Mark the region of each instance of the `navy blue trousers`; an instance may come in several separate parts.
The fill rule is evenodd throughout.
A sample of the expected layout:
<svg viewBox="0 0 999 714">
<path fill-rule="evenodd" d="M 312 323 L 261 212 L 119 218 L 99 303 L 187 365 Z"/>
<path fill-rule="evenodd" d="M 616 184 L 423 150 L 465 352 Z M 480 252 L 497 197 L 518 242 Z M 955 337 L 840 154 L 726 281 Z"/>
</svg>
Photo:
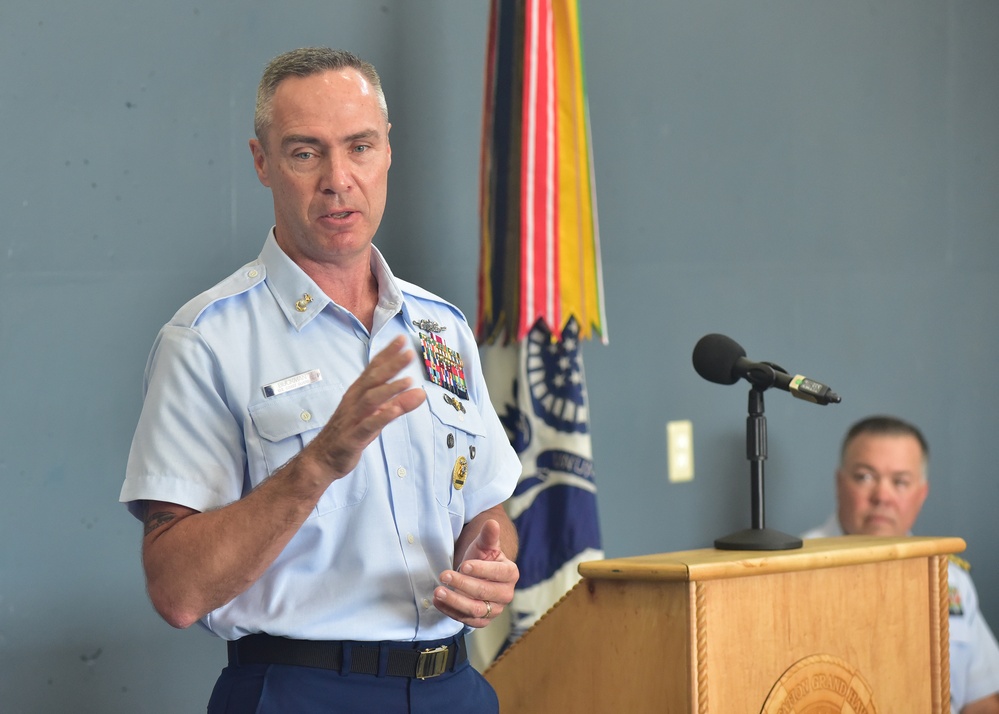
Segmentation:
<svg viewBox="0 0 999 714">
<path fill-rule="evenodd" d="M 452 671 L 424 680 L 402 677 L 348 673 L 309 667 L 278 665 L 230 665 L 223 670 L 215 685 L 208 707 L 209 714 L 376 714 L 498 714 L 499 708 L 497 696 L 489 683 L 466 661 Z"/>
</svg>

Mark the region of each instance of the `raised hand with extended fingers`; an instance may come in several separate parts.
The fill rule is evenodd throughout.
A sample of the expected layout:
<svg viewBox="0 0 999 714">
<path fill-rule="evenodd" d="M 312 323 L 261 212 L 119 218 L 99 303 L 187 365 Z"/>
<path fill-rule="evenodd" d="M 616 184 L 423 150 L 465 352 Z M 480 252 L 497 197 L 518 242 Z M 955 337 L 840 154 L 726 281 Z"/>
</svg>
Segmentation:
<svg viewBox="0 0 999 714">
<path fill-rule="evenodd" d="M 415 356 L 403 336 L 398 336 L 384 349 L 373 357 L 367 367 L 345 393 L 337 409 L 321 432 L 299 456 L 314 459 L 334 474 L 333 481 L 344 476 L 355 468 L 362 452 L 378 435 L 389 422 L 417 408 L 427 398 L 424 389 L 412 387 L 412 380 L 407 377 L 393 379 Z"/>
</svg>

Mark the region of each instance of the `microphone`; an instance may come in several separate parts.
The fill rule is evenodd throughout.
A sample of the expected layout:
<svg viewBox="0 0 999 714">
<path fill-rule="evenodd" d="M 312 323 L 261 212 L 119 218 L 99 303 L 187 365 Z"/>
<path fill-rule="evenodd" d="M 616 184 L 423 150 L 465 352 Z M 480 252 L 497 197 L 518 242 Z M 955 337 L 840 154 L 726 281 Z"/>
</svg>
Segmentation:
<svg viewBox="0 0 999 714">
<path fill-rule="evenodd" d="M 764 389 L 774 386 L 788 392 L 800 399 L 821 405 L 841 402 L 841 397 L 825 385 L 800 375 L 792 376 L 779 366 L 770 362 L 754 362 L 747 359 L 745 350 L 732 339 L 724 335 L 713 333 L 701 338 L 695 346 L 692 358 L 694 369 L 704 380 L 725 385 L 733 385 L 742 377 L 755 386 Z"/>
</svg>

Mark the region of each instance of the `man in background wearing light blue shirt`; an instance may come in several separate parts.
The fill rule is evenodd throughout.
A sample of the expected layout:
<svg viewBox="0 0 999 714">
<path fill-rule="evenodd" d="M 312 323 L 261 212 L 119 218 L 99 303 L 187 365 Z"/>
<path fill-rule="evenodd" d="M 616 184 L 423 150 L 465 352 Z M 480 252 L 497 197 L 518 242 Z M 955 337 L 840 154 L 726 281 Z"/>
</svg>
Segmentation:
<svg viewBox="0 0 999 714">
<path fill-rule="evenodd" d="M 840 463 L 836 476 L 838 510 L 824 525 L 803 534 L 803 538 L 835 537 L 844 535 L 909 536 L 928 493 L 927 469 L 929 449 L 925 438 L 916 427 L 896 417 L 874 416 L 859 421 L 850 428 L 842 443 Z M 979 610 L 977 593 L 965 562 L 952 558 L 948 570 L 950 597 L 950 675 L 951 709 L 956 714 L 999 714 L 999 646 Z"/>
<path fill-rule="evenodd" d="M 143 562 L 150 599 L 162 618 L 177 628 L 199 623 L 228 642 L 229 658 L 212 695 L 208 712 L 497 712 L 496 694 L 468 664 L 463 635 L 467 627 L 484 627 L 513 599 L 517 535 L 502 506 L 516 485 L 521 466 L 488 399 L 473 335 L 460 311 L 429 292 L 394 277 L 372 241 L 384 211 L 391 154 L 387 108 L 375 68 L 346 52 L 309 47 L 278 56 L 266 68 L 258 92 L 251 152 L 258 178 L 272 193 L 276 221 L 259 258 L 185 305 L 158 334 L 146 367 L 144 401 L 119 499 L 145 523 Z"/>
</svg>

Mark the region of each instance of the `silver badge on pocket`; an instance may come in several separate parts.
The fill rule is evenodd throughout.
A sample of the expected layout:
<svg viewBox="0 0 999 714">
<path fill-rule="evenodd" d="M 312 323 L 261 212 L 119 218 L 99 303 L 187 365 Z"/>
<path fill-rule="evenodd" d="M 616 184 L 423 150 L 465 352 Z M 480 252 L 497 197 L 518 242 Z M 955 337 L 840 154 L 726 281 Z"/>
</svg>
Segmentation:
<svg viewBox="0 0 999 714">
<path fill-rule="evenodd" d="M 262 387 L 263 392 L 265 397 L 271 397 L 297 389 L 322 380 L 320 370 L 314 369 L 269 384 Z"/>
</svg>

